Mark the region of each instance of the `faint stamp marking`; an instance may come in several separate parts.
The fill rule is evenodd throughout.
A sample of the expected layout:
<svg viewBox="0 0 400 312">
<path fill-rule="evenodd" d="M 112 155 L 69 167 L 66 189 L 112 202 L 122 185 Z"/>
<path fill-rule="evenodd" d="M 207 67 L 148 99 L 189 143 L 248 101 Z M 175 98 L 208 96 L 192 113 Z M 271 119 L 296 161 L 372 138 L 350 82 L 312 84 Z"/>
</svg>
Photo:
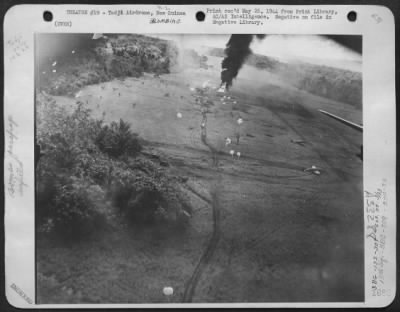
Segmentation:
<svg viewBox="0 0 400 312">
<path fill-rule="evenodd" d="M 21 289 L 16 285 L 13 283 L 10 285 L 11 289 L 12 289 L 26 301 L 27 303 L 32 304 L 33 304 L 33 300 Z"/>
<path fill-rule="evenodd" d="M 377 14 L 375 13 L 376 14 L 372 14 L 371 16 L 375 21 L 377 24 L 381 23 L 383 19 Z"/>
<path fill-rule="evenodd" d="M 7 47 L 8 45 L 11 49 L 11 53 L 10 60 L 12 61 L 19 57 L 20 56 L 26 51 L 27 51 L 29 47 L 26 41 L 24 40 L 23 39 L 21 35 L 17 36 L 14 36 L 13 38 L 6 41 Z"/>
</svg>

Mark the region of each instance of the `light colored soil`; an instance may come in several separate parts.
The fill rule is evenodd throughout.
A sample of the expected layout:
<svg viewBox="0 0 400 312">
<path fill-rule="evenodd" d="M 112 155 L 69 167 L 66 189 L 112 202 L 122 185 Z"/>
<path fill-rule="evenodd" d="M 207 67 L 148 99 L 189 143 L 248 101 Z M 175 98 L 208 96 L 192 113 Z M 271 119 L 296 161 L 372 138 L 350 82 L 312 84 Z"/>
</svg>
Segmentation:
<svg viewBox="0 0 400 312">
<path fill-rule="evenodd" d="M 248 67 L 243 68 L 231 91 L 224 95 L 234 97 L 224 105 L 215 90 L 208 90 L 207 95 L 214 103 L 207 117 L 207 138 L 210 145 L 218 151 L 218 165 L 214 167 L 210 149 L 201 141 L 200 128 L 202 117 L 190 87 L 199 87 L 207 80 L 216 87 L 219 83 L 220 59 L 209 57 L 214 69 L 192 69 L 156 78 L 149 75 L 138 79 L 129 78 L 86 87 L 79 99 L 89 104 L 95 117 L 105 116 L 106 122 L 122 118 L 130 123 L 133 130 L 150 143 L 148 147 L 162 153 L 172 166 L 172 172 L 190 177 L 184 186 L 194 210 L 185 233 L 151 228 L 147 229 L 114 228 L 78 244 L 65 245 L 47 240 L 38 241 L 38 300 L 44 303 L 94 302 L 99 303 L 149 303 L 168 302 L 161 290 L 165 286 L 173 286 L 175 292 L 169 302 L 181 302 L 188 283 L 213 234 L 213 216 L 212 195 L 217 197 L 219 215 L 219 237 L 211 257 L 203 267 L 191 298 L 191 302 L 255 302 L 360 301 L 364 300 L 363 269 L 363 230 L 362 163 L 357 157 L 363 135 L 319 113 L 316 109 L 324 109 L 361 124 L 363 114 L 352 106 L 311 95 L 291 87 L 274 75 Z M 234 137 L 238 115 L 245 120 L 240 127 L 240 145 L 225 146 L 225 137 Z M 57 102 L 73 106 L 76 99 L 56 96 Z M 313 165 L 322 168 L 320 176 L 302 170 Z M 239 160 L 228 155 L 231 148 L 242 153 Z M 303 146 L 292 141 L 304 141 Z M 179 111 L 183 118 L 176 117 Z"/>
</svg>

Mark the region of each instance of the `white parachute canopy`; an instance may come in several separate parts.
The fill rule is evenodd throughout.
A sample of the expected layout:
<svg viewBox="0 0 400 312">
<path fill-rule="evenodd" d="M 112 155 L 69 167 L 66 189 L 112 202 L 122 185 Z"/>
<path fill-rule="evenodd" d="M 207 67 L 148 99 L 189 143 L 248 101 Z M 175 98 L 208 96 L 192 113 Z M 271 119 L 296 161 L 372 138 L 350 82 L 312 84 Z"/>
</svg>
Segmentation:
<svg viewBox="0 0 400 312">
<path fill-rule="evenodd" d="M 225 84 L 221 85 L 221 87 L 216 91 L 219 93 L 224 93 L 226 90 L 226 84 Z"/>
<path fill-rule="evenodd" d="M 173 295 L 173 288 L 171 287 L 164 287 L 163 290 L 164 295 L 169 296 Z"/>
<path fill-rule="evenodd" d="M 92 39 L 95 40 L 103 37 L 103 34 L 101 33 L 97 33 L 93 34 L 93 35 Z"/>
<path fill-rule="evenodd" d="M 202 85 L 202 88 L 205 88 L 209 86 L 210 80 L 205 81 Z"/>
</svg>

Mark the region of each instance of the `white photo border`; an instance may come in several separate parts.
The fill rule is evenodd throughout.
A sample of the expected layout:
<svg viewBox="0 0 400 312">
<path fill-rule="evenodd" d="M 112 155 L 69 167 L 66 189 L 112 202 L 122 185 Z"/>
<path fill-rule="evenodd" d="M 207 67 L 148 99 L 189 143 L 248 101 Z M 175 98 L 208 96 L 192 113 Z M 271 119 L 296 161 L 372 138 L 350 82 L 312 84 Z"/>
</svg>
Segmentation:
<svg viewBox="0 0 400 312">
<path fill-rule="evenodd" d="M 269 8 L 334 9 L 339 13 L 332 20 L 273 20 L 261 26 L 251 25 L 212 25 L 210 18 L 199 24 L 194 18 L 197 11 L 207 12 L 207 8 L 255 8 L 261 5 L 188 5 L 184 7 L 186 15 L 180 24 L 150 24 L 147 16 L 131 18 L 104 15 L 96 16 L 65 15 L 67 9 L 106 10 L 111 6 L 103 5 L 16 5 L 6 13 L 4 21 L 4 111 L 5 137 L 5 249 L 6 295 L 10 304 L 19 308 L 149 308 L 161 307 L 176 308 L 201 307 L 213 308 L 222 307 L 245 308 L 272 307 L 384 307 L 393 301 L 396 291 L 396 137 L 395 90 L 395 49 L 394 16 L 388 8 L 381 6 L 359 5 L 284 5 L 262 5 Z M 34 36 L 39 33 L 136 33 L 139 28 L 140 33 L 176 34 L 228 34 L 237 33 L 339 35 L 362 35 L 363 50 L 363 101 L 364 191 L 372 192 L 383 187 L 386 195 L 385 214 L 387 218 L 386 245 L 385 281 L 390 292 L 388 296 L 373 296 L 371 292 L 373 241 L 367 238 L 368 233 L 366 208 L 368 197 L 364 197 L 365 283 L 365 302 L 343 302 L 251 303 L 153 304 L 34 304 L 35 292 L 35 249 L 34 126 Z M 11 191 L 7 189 L 7 182 L 10 177 L 9 163 L 22 164 L 18 173 L 23 175 L 24 184 Z M 58 27 L 53 23 L 44 22 L 42 16 L 45 10 L 51 11 L 57 21 L 71 21 L 71 27 Z M 113 5 L 111 9 L 132 9 L 155 10 L 157 5 Z M 347 22 L 347 13 L 352 10 L 357 12 L 357 22 Z M 15 39 L 26 48 L 17 55 L 12 43 Z M 18 140 L 7 134 L 12 126 L 18 133 Z M 162 5 L 169 8 L 182 10 L 182 6 Z"/>
</svg>

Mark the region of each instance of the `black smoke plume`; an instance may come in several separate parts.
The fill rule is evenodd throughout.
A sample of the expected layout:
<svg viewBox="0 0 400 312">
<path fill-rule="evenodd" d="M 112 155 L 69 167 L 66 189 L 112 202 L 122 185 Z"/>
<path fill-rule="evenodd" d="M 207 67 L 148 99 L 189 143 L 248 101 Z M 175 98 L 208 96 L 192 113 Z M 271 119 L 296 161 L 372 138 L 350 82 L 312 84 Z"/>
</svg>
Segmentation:
<svg viewBox="0 0 400 312">
<path fill-rule="evenodd" d="M 259 39 L 263 39 L 267 36 L 263 34 L 252 35 L 246 34 L 233 34 L 226 45 L 225 52 L 226 57 L 222 60 L 221 85 L 226 84 L 227 90 L 232 84 L 233 79 L 237 76 L 239 71 L 246 59 L 252 52 L 250 48 L 250 45 L 255 35 Z M 334 41 L 360 54 L 362 53 L 362 37 L 354 35 L 325 35 L 325 37 Z"/>
<path fill-rule="evenodd" d="M 251 53 L 250 45 L 253 39 L 254 35 L 246 34 L 232 34 L 228 42 L 224 51 L 226 56 L 222 61 L 222 65 L 221 80 L 223 85 L 225 83 L 227 90 L 231 86 L 233 79 L 237 76 L 239 71 L 246 59 Z M 263 39 L 266 35 L 260 35 L 260 34 L 255 36 L 259 39 Z"/>
</svg>

